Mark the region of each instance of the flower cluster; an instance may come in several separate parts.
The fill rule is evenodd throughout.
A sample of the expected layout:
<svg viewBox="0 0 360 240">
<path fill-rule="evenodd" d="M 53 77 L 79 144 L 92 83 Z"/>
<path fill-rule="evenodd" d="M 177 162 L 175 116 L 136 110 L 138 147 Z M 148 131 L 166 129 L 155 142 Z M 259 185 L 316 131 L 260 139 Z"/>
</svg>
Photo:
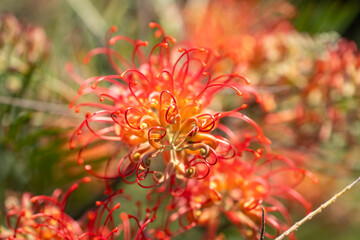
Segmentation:
<svg viewBox="0 0 360 240">
<path fill-rule="evenodd" d="M 204 178 L 208 175 L 211 165 L 215 165 L 218 160 L 231 158 L 235 156 L 236 150 L 232 144 L 224 137 L 212 134 L 219 126 L 219 120 L 230 115 L 243 120 L 254 126 L 257 131 L 257 137 L 262 142 L 268 142 L 255 122 L 238 111 L 246 108 L 246 104 L 242 104 L 237 108 L 229 112 L 215 112 L 208 107 L 215 94 L 225 88 L 233 89 L 240 97 L 247 88 L 248 79 L 235 73 L 220 75 L 215 77 L 208 71 L 215 62 L 219 61 L 208 49 L 192 47 L 179 47 L 175 49 L 169 45 L 175 43 L 175 39 L 165 34 L 159 25 L 151 22 L 150 26 L 158 29 L 156 34 L 163 39 L 152 48 L 149 57 L 145 57 L 140 48 L 148 45 L 147 41 L 131 40 L 122 36 L 109 37 L 115 30 L 114 26 L 109 32 L 106 47 L 92 50 L 85 58 L 85 62 L 89 61 L 92 56 L 98 54 L 106 54 L 116 74 L 112 75 L 91 77 L 83 81 L 68 66 L 70 73 L 80 84 L 80 90 L 70 105 L 77 111 L 86 106 L 101 108 L 93 113 L 88 112 L 85 119 L 74 134 L 71 140 L 71 147 L 75 146 L 75 136 L 80 137 L 87 128 L 94 136 L 89 138 L 82 146 L 78 158 L 78 163 L 83 164 L 82 152 L 95 137 L 105 140 L 122 142 L 130 151 L 118 161 L 117 172 L 108 172 L 101 177 L 108 179 L 121 178 L 125 181 L 135 175 L 138 184 L 146 188 L 141 182 L 151 175 L 154 182 L 153 186 L 165 181 L 174 174 L 181 179 L 193 178 L 200 179 Z M 109 45 L 113 45 L 120 40 L 124 40 L 132 44 L 134 49 L 132 55 L 131 62 L 126 61 L 119 53 L 111 49 Z M 85 102 L 77 103 L 82 96 L 88 94 L 96 94 L 102 103 Z M 84 169 L 96 175 L 90 164 L 86 164 Z M 100 87 L 100 82 L 109 82 L 108 87 Z M 120 67 L 129 67 L 125 71 Z"/>
<path fill-rule="evenodd" d="M 43 28 L 29 25 L 24 25 L 13 15 L 9 13 L 0 14 L 0 59 L 1 65 L 0 70 L 0 74 L 8 71 L 11 72 L 17 72 L 21 74 L 28 74 L 32 69 L 36 65 L 44 60 L 48 54 L 49 50 L 49 41 Z"/>
<path fill-rule="evenodd" d="M 286 199 L 290 201 L 296 201 L 302 205 L 308 214 L 311 204 L 307 201 L 294 189 L 303 179 L 307 175 L 316 183 L 316 178 L 309 172 L 303 169 L 297 168 L 293 161 L 281 155 L 272 153 L 265 153 L 261 147 L 255 152 L 248 147 L 252 141 L 249 137 L 236 144 L 239 154 L 231 160 L 222 160 L 212 168 L 209 176 L 202 181 L 189 180 L 184 188 L 177 192 L 176 197 L 166 208 L 174 211 L 169 217 L 169 222 L 164 231 L 170 235 L 182 232 L 194 226 L 201 226 L 206 227 L 206 239 L 215 239 L 221 230 L 220 222 L 221 214 L 225 216 L 230 223 L 237 228 L 246 239 L 259 239 L 261 224 L 263 220 L 270 228 L 274 229 L 274 235 L 266 234 L 268 238 L 273 238 L 286 228 L 286 224 L 292 224 L 291 218 L 281 199 Z M 168 227 L 173 221 L 178 221 L 180 228 L 172 234 Z M 272 212 L 279 212 L 282 218 L 277 218 Z M 262 208 L 266 213 L 264 218 Z"/>
<path fill-rule="evenodd" d="M 73 149 L 80 143 L 77 160 L 79 165 L 83 165 L 87 172 L 106 181 L 108 189 L 105 194 L 116 195 L 110 184 L 113 180 L 120 179 L 125 183 L 136 183 L 141 187 L 149 190 L 146 201 L 138 204 L 147 206 L 145 219 L 137 223 L 140 230 L 137 237 L 168 239 L 196 226 L 208 225 L 208 237 L 213 238 L 218 234 L 217 219 L 223 213 L 231 223 L 238 227 L 243 236 L 251 240 L 258 236 L 262 218 L 262 206 L 269 212 L 278 211 L 290 225 L 290 216 L 281 202 L 277 198 L 299 201 L 309 212 L 309 203 L 298 193 L 294 189 L 308 172 L 296 167 L 291 160 L 279 155 L 271 153 L 270 143 L 254 120 L 240 112 L 247 108 L 247 104 L 240 102 L 237 108 L 229 111 L 214 111 L 211 103 L 220 90 L 227 89 L 241 96 L 256 95 L 247 78 L 236 73 L 225 74 L 213 76 L 215 66 L 221 65 L 222 58 L 210 49 L 194 47 L 188 44 L 176 45 L 173 37 L 167 35 L 157 23 L 150 23 L 150 28 L 156 28 L 155 36 L 162 40 L 151 49 L 148 58 L 141 48 L 148 46 L 147 42 L 132 39 L 122 36 L 111 36 L 117 30 L 114 26 L 108 32 L 105 47 L 92 50 L 83 59 L 88 64 L 93 56 L 102 54 L 106 56 L 115 73 L 110 75 L 97 76 L 83 79 L 75 73 L 71 65 L 67 65 L 67 69 L 72 78 L 81 85 L 70 106 L 80 113 L 81 109 L 92 110 L 86 113 L 85 119 L 71 137 L 70 145 Z M 85 156 L 86 150 L 96 141 L 115 143 L 114 152 L 109 153 L 109 159 L 102 169 L 95 169 L 92 164 Z M 121 39 L 134 47 L 130 62 L 112 47 Z M 279 232 L 285 228 L 283 220 L 267 214 L 265 218 L 266 223 Z M 245 123 L 251 127 L 237 133 L 225 123 L 235 119 Z M 133 214 L 123 213 L 121 219 L 142 219 L 140 215 L 135 218 Z M 99 103 L 86 101 L 94 94 L 100 101 Z M 160 213 L 165 223 L 152 225 L 152 221 L 157 223 Z M 286 175 L 288 184 L 279 184 Z M 160 211 L 165 206 L 165 214 Z"/>
<path fill-rule="evenodd" d="M 129 200 L 129 197 L 123 194 L 123 190 L 117 190 L 103 201 L 97 201 L 93 210 L 87 211 L 81 219 L 76 220 L 66 213 L 66 204 L 71 193 L 78 188 L 79 184 L 75 183 L 67 192 L 63 193 L 61 189 L 56 189 L 51 196 L 38 195 L 33 196 L 29 193 L 24 193 L 20 201 L 15 197 L 8 197 L 6 201 L 6 209 L 7 213 L 6 217 L 7 229 L 0 233 L 0 238 L 12 240 L 19 239 L 29 239 L 42 240 L 47 239 L 70 240 L 110 240 L 117 239 L 119 236 L 126 240 L 130 240 L 132 235 L 136 236 L 136 239 L 148 239 L 143 230 L 151 221 L 145 217 L 144 221 L 141 223 L 136 216 L 127 214 L 124 212 L 115 215 L 119 210 L 121 205 L 116 198 L 123 198 Z M 85 176 L 80 182 L 88 183 L 91 179 Z M 134 224 L 130 224 L 130 219 L 134 219 Z"/>
<path fill-rule="evenodd" d="M 340 38 L 335 34 L 322 34 L 312 37 L 300 33 L 295 32 L 286 35 L 280 34 L 267 37 L 265 42 L 268 47 L 263 49 L 267 60 L 261 66 L 261 70 L 254 68 L 248 69 L 248 75 L 262 91 L 259 96 L 262 101 L 262 108 L 265 114 L 261 121 L 264 130 L 274 143 L 275 148 L 306 166 L 311 168 L 317 166 L 321 169 L 327 167 L 330 159 L 336 162 L 343 161 L 341 164 L 342 168 L 347 169 L 352 167 L 351 155 L 360 151 L 356 143 L 359 138 L 358 125 L 359 113 L 355 103 L 359 93 L 359 53 L 354 43 Z M 311 164 L 307 159 L 312 158 Z"/>
<path fill-rule="evenodd" d="M 209 4 L 199 13 L 198 8 L 188 8 L 184 10 L 187 17 L 186 25 L 188 34 L 190 39 L 197 44 L 213 48 L 222 55 L 229 57 L 236 62 L 236 68 L 240 71 L 244 71 L 249 67 L 262 64 L 261 53 L 263 46 L 262 41 L 264 37 L 277 33 L 285 33 L 294 28 L 288 20 L 295 15 L 295 10 L 293 6 L 286 1 L 278 0 L 269 2 L 254 0 L 246 1 L 226 0 L 224 1 L 209 1 Z"/>
<path fill-rule="evenodd" d="M 183 16 L 186 42 L 177 42 L 175 38 L 167 34 L 159 24 L 153 22 L 148 25 L 156 35 L 151 41 L 136 40 L 117 34 L 117 26 L 112 26 L 106 34 L 104 47 L 95 48 L 86 54 L 83 60 L 84 65 L 94 66 L 100 62 L 102 74 L 83 78 L 69 62 L 65 67 L 71 79 L 79 85 L 68 107 L 83 115 L 68 141 L 71 151 L 67 162 L 63 161 L 61 167 L 69 166 L 79 178 L 66 192 L 56 188 L 50 196 L 24 193 L 20 200 L 8 195 L 5 203 L 4 226 L 0 226 L 0 239 L 127 240 L 169 240 L 183 233 L 205 239 L 225 239 L 230 229 L 243 239 L 251 240 L 268 238 L 273 240 L 293 224 L 290 210 L 294 207 L 301 212 L 311 213 L 311 204 L 302 193 L 303 181 L 306 177 L 316 184 L 317 178 L 303 167 L 308 166 L 304 160 L 314 155 L 311 162 L 313 169 L 326 145 L 335 146 L 330 155 L 346 143 L 346 150 L 356 146 L 360 136 L 358 120 L 360 113 L 357 106 L 360 84 L 360 56 L 355 44 L 340 38 L 335 32 L 311 36 L 297 31 L 289 20 L 295 16 L 296 9 L 285 0 L 264 1 L 254 0 L 210 0 L 202 2 L 188 1 L 177 8 Z M 16 101 L 16 108 L 28 101 L 21 98 L 27 95 L 33 73 L 48 55 L 49 43 L 43 28 L 22 24 L 12 14 L 1 14 L 0 19 L 0 77 L 4 78 L 5 95 Z M 78 217 L 68 211 L 69 196 L 81 185 L 94 186 L 88 205 L 77 211 Z M 9 104 L 4 111 L 5 130 L 16 137 L 20 131 L 10 125 L 20 112 Z M 93 29 L 78 7 L 72 5 L 92 31 L 98 33 L 102 25 Z M 296 239 L 295 234 L 286 233 L 290 239 Z M 15 78 L 21 79 L 22 85 L 16 84 Z"/>
<path fill-rule="evenodd" d="M 7 224 L 10 230 L 1 235 L 1 237 L 8 237 L 8 239 L 78 239 L 78 237 L 82 232 L 79 224 L 71 217 L 64 212 L 67 201 L 70 194 L 73 191 L 79 186 L 76 182 L 64 195 L 60 189 L 55 190 L 51 196 L 34 196 L 32 197 L 30 193 L 23 194 L 20 204 L 15 197 L 9 197 L 6 202 L 7 216 Z M 88 182 L 90 178 L 83 178 L 82 182 Z"/>
<path fill-rule="evenodd" d="M 200 20 L 189 22 L 187 26 L 191 38 L 204 43 L 220 52 L 223 56 L 228 56 L 235 60 L 235 68 L 239 73 L 244 74 L 252 80 L 253 87 L 258 90 L 256 94 L 256 101 L 261 104 L 262 112 L 256 120 L 281 151 L 289 151 L 293 158 L 301 155 L 303 159 L 309 158 L 324 159 L 318 152 L 324 152 L 324 144 L 344 156 L 350 151 L 358 151 L 356 142 L 359 138 L 357 122 L 359 115 L 355 102 L 358 98 L 359 90 L 359 54 L 355 43 L 342 39 L 335 33 L 323 33 L 312 36 L 297 31 L 288 20 L 294 13 L 294 9 L 286 2 L 276 1 L 269 3 L 271 7 L 264 7 L 267 2 L 249 1 L 231 1 L 217 2 L 213 1 L 204 10 Z M 222 65 L 218 65 L 216 70 L 227 68 Z M 227 11 L 230 6 L 237 11 Z M 196 11 L 190 8 L 186 10 L 191 13 Z M 208 36 L 217 36 L 212 39 L 208 41 Z M 219 34 L 209 34 L 210 30 Z M 261 13 L 265 8 L 267 13 Z M 330 158 L 335 154 L 329 153 Z M 259 24 L 257 20 L 265 22 Z M 226 11 L 226 15 L 221 14 Z M 307 149 L 312 151 L 303 151 Z"/>
</svg>

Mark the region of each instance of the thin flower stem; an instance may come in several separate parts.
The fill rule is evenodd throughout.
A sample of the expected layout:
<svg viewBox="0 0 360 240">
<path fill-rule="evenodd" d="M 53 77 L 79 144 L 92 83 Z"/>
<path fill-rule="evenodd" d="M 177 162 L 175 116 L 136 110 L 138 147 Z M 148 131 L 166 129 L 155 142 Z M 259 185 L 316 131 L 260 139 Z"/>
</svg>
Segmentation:
<svg viewBox="0 0 360 240">
<path fill-rule="evenodd" d="M 170 151 L 170 155 L 171 157 L 170 161 L 174 163 L 175 166 L 178 165 L 179 161 L 177 158 L 176 153 L 176 149 L 175 151 L 174 149 Z"/>
<path fill-rule="evenodd" d="M 311 219 L 316 215 L 318 214 L 324 209 L 337 200 L 337 198 L 341 196 L 346 192 L 351 189 L 354 185 L 360 181 L 360 177 L 358 178 L 346 187 L 341 191 L 336 194 L 330 199 L 315 210 L 314 211 L 310 213 L 301 220 L 296 223 L 286 231 L 274 240 L 281 240 L 283 239 L 291 233 L 295 231 L 304 223 Z"/>
<path fill-rule="evenodd" d="M 265 210 L 263 206 L 261 205 L 260 205 L 262 212 L 262 223 L 260 236 L 260 240 L 264 240 L 265 230 Z"/>
<path fill-rule="evenodd" d="M 76 118 L 80 118 L 76 115 L 71 113 L 66 105 L 48 102 L 34 100 L 19 98 L 13 98 L 6 96 L 0 95 L 0 106 L 1 104 L 8 105 L 18 107 L 25 109 L 28 109 L 41 112 L 46 112 L 59 115 Z"/>
</svg>

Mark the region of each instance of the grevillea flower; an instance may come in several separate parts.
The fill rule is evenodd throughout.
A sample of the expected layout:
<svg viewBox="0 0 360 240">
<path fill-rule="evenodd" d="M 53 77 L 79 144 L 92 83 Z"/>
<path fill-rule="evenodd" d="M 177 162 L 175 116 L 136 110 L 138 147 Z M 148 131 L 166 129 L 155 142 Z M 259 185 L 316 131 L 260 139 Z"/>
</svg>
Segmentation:
<svg viewBox="0 0 360 240">
<path fill-rule="evenodd" d="M 276 141 L 283 142 L 297 150 L 300 146 L 318 150 L 325 141 L 330 143 L 334 139 L 338 139 L 350 146 L 355 146 L 357 135 L 353 130 L 356 124 L 358 111 L 354 103 L 359 95 L 359 62 L 360 56 L 355 43 L 341 39 L 333 34 L 323 34 L 311 37 L 307 35 L 295 32 L 291 34 L 268 37 L 265 42 L 269 43 L 264 49 L 269 61 L 262 63 L 261 70 L 254 68 L 247 72 L 256 83 L 265 90 L 260 95 L 266 114 L 263 122 L 269 136 Z M 286 138 L 277 139 L 274 129 L 278 132 L 286 132 Z M 337 142 L 334 147 L 340 150 Z"/>
<path fill-rule="evenodd" d="M 78 163 L 83 164 L 82 152 L 92 142 L 99 139 L 123 143 L 116 152 L 112 154 L 111 160 L 118 160 L 108 162 L 104 174 L 95 173 L 89 163 L 84 166 L 87 171 L 99 177 L 106 179 L 122 178 L 126 182 L 135 182 L 144 187 L 150 187 L 159 184 L 175 175 L 180 179 L 186 179 L 190 178 L 199 179 L 205 178 L 209 173 L 211 165 L 215 165 L 219 159 L 228 159 L 235 156 L 236 151 L 232 145 L 226 138 L 213 134 L 214 130 L 218 128 L 220 119 L 229 116 L 238 118 L 254 126 L 257 131 L 257 138 L 262 142 L 268 142 L 254 121 L 237 111 L 247 108 L 245 104 L 239 104 L 239 107 L 230 112 L 218 113 L 211 110 L 209 106 L 215 94 L 226 87 L 240 95 L 247 90 L 248 79 L 235 73 L 214 76 L 208 71 L 215 62 L 219 61 L 209 49 L 185 46 L 176 48 L 170 46 L 176 42 L 174 38 L 166 35 L 160 26 L 155 23 L 150 23 L 150 28 L 157 28 L 155 35 L 162 40 L 152 48 L 148 57 L 142 50 L 149 43 L 138 40 L 132 40 L 123 36 L 110 36 L 117 29 L 113 26 L 108 32 L 105 48 L 97 48 L 89 52 L 84 59 L 85 64 L 95 55 L 106 54 L 109 62 L 116 74 L 91 77 L 84 80 L 74 73 L 70 64 L 67 68 L 72 78 L 80 84 L 78 94 L 70 104 L 77 111 L 84 107 L 94 107 L 100 109 L 93 112 L 88 112 L 85 119 L 74 133 L 70 143 L 71 147 L 75 147 L 75 138 L 81 140 L 82 144 L 78 157 Z M 121 39 L 134 47 L 130 60 L 126 60 L 120 53 L 112 49 L 109 45 L 114 45 Z M 77 103 L 79 98 L 84 99 L 86 94 L 94 94 L 99 97 L 101 103 L 91 102 L 85 102 Z M 141 182 L 151 175 L 154 183 L 146 186 Z M 119 159 L 119 152 L 126 147 L 129 149 L 127 154 Z M 109 166 L 116 161 L 116 172 Z M 92 133 L 90 137 L 84 133 L 86 129 Z M 130 178 L 136 174 L 136 181 Z"/>
<path fill-rule="evenodd" d="M 47 56 L 49 52 L 50 43 L 43 28 L 35 26 L 22 24 L 15 16 L 9 13 L 2 13 L 0 16 L 0 60 L 2 63 L 0 67 L 0 74 L 7 72 L 16 72 L 22 74 L 29 74 L 37 64 L 41 63 Z"/>
<path fill-rule="evenodd" d="M 22 198 L 20 204 L 10 198 L 7 201 L 7 215 L 6 219 L 7 225 L 10 230 L 7 236 L 1 236 L 10 239 L 57 239 L 61 240 L 66 239 L 66 240 L 77 239 L 82 232 L 80 225 L 71 217 L 65 213 L 65 207 L 69 196 L 74 190 L 78 188 L 78 183 L 75 183 L 64 195 L 60 189 L 56 189 L 51 196 L 43 196 L 41 195 L 32 197 L 30 193 L 25 193 Z M 90 178 L 83 178 L 80 182 L 89 182 Z"/>
<path fill-rule="evenodd" d="M 6 218 L 7 228 L 0 235 L 0 239 L 29 239 L 42 240 L 47 239 L 70 240 L 76 240 L 80 239 L 85 240 L 113 240 L 120 236 L 125 240 L 136 239 L 149 239 L 146 235 L 145 227 L 154 220 L 148 214 L 141 223 L 138 217 L 121 211 L 120 215 L 114 215 L 119 212 L 121 197 L 128 201 L 130 200 L 129 196 L 124 194 L 122 189 L 117 190 L 108 196 L 102 201 L 96 201 L 96 208 L 85 213 L 84 216 L 76 220 L 65 213 L 65 208 L 69 197 L 72 192 L 78 188 L 78 183 L 75 183 L 67 192 L 63 193 L 60 189 L 56 189 L 51 196 L 38 195 L 32 197 L 30 193 L 23 194 L 20 204 L 15 197 L 7 197 L 6 206 L 7 213 Z M 82 178 L 80 182 L 89 182 L 90 178 Z M 129 224 L 131 219 L 133 219 L 133 224 Z"/>
<path fill-rule="evenodd" d="M 342 137 L 349 146 L 356 144 L 356 134 L 352 130 L 358 118 L 359 111 L 353 103 L 359 97 L 360 91 L 360 55 L 354 42 L 348 41 L 341 38 L 334 47 L 328 49 L 325 56 L 316 59 L 314 71 L 309 77 L 308 83 L 301 91 L 301 100 L 297 107 L 297 113 L 295 118 L 298 124 L 306 124 L 311 125 L 313 131 L 304 136 L 311 140 L 310 143 L 325 141 L 329 139 L 334 132 L 339 134 L 346 133 Z"/>
<path fill-rule="evenodd" d="M 287 32 L 293 28 L 288 19 L 294 16 L 296 10 L 287 1 L 278 0 L 269 2 L 254 0 L 233 0 L 215 1 L 208 1 L 207 6 L 201 6 L 194 4 L 189 4 L 185 11 L 187 17 L 185 22 L 190 41 L 217 50 L 220 54 L 228 56 L 236 62 L 239 71 L 245 70 L 250 66 L 255 65 L 262 61 L 260 52 L 262 47 L 262 38 L 277 32 Z"/>
<path fill-rule="evenodd" d="M 167 208 L 175 210 L 169 218 L 169 225 L 173 222 L 178 222 L 180 232 L 195 226 L 202 226 L 207 228 L 206 239 L 215 239 L 217 235 L 223 233 L 220 224 L 220 218 L 223 214 L 230 223 L 236 227 L 245 239 L 259 239 L 262 217 L 262 205 L 265 210 L 265 220 L 267 231 L 266 236 L 273 239 L 293 223 L 287 209 L 284 204 L 284 200 L 289 201 L 297 201 L 305 208 L 307 213 L 310 211 L 310 204 L 294 189 L 303 179 L 307 175 L 311 177 L 313 181 L 317 181 L 311 173 L 297 167 L 292 160 L 277 154 L 263 152 L 262 148 L 252 151 L 250 146 L 254 143 L 253 139 L 247 138 L 237 145 L 239 155 L 233 159 L 220 162 L 212 168 L 210 174 L 202 181 L 189 180 L 185 189 L 174 200 Z M 166 228 L 165 232 L 171 235 L 176 233 Z M 274 215 L 275 211 L 279 213 Z"/>
<path fill-rule="evenodd" d="M 332 137 L 353 146 L 358 136 L 351 130 L 355 127 L 353 123 L 358 119 L 356 105 L 352 103 L 358 97 L 359 86 L 359 54 L 355 44 L 342 39 L 335 33 L 324 33 L 313 36 L 297 32 L 288 20 L 294 15 L 295 11 L 294 7 L 284 1 L 258 1 L 226 0 L 224 1 L 208 1 L 208 5 L 201 9 L 200 14 L 198 8 L 192 9 L 190 4 L 186 12 L 191 15 L 186 26 L 192 41 L 217 50 L 224 55 L 228 55 L 235 60 L 237 72 L 246 74 L 258 89 L 258 96 L 266 113 L 265 122 L 269 129 L 266 133 L 274 140 L 284 141 L 285 145 L 292 144 L 291 148 L 298 149 L 299 145 L 309 148 L 315 148 Z M 277 133 L 286 132 L 286 138 Z M 279 131 L 273 131 L 276 126 Z M 279 135 L 281 139 L 274 138 Z"/>
</svg>

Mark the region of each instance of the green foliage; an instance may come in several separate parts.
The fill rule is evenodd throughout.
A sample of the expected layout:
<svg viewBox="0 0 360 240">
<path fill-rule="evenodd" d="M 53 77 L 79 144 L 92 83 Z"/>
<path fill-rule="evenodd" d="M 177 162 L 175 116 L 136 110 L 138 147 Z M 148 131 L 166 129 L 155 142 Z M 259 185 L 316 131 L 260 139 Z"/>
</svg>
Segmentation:
<svg viewBox="0 0 360 240">
<path fill-rule="evenodd" d="M 335 31 L 340 33 L 344 33 L 358 14 L 359 14 L 360 8 L 359 2 L 355 0 L 343 1 L 338 0 L 332 1 L 311 1 L 293 0 L 294 5 L 299 9 L 296 17 L 294 21 L 294 24 L 298 30 L 313 33 Z"/>
</svg>

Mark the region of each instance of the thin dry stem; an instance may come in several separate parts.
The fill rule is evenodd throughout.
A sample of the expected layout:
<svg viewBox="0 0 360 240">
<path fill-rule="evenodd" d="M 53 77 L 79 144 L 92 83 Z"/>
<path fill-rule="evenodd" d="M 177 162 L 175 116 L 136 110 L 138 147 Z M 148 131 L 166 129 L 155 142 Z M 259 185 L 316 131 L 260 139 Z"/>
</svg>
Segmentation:
<svg viewBox="0 0 360 240">
<path fill-rule="evenodd" d="M 295 231 L 303 224 L 314 217 L 316 215 L 320 213 L 320 212 L 331 204 L 335 202 L 336 200 L 346 192 L 351 189 L 354 185 L 360 181 L 360 177 L 358 178 L 346 187 L 343 190 L 336 194 L 330 199 L 315 210 L 309 214 L 301 220 L 296 223 L 286 231 L 274 240 L 281 240 L 283 239 L 291 233 Z"/>
<path fill-rule="evenodd" d="M 27 99 L 17 98 L 13 98 L 5 96 L 0 95 L 0 104 L 9 105 L 26 109 L 28 109 L 41 112 L 45 112 L 53 114 L 61 115 L 62 116 L 78 118 L 78 116 L 70 112 L 70 111 L 67 105 L 61 104 L 46 102 Z"/>
</svg>

